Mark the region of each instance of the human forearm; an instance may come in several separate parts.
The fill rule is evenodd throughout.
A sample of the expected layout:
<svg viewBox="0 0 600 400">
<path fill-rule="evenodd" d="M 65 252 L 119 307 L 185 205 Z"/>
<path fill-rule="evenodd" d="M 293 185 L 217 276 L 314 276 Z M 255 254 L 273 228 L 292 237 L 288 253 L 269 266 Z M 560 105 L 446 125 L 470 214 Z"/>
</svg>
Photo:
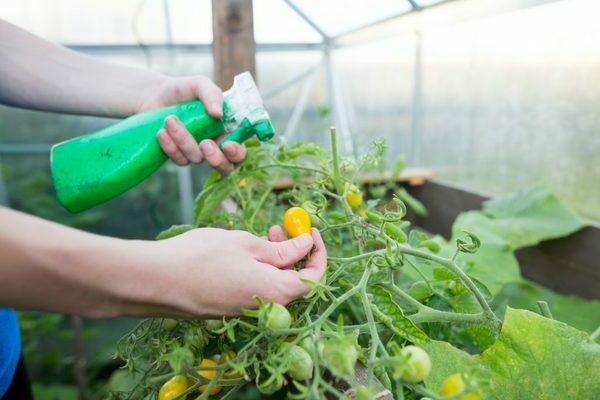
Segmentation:
<svg viewBox="0 0 600 400">
<path fill-rule="evenodd" d="M 127 116 L 139 111 L 141 106 L 150 94 L 155 91 L 168 80 L 165 76 L 148 70 L 127 67 L 109 63 L 67 49 L 48 42 L 4 21 L 0 20 L 0 87 L 0 103 L 13 106 L 49 111 L 115 117 Z"/>
<path fill-rule="evenodd" d="M 151 297 L 154 285 L 145 285 L 155 271 L 145 271 L 143 260 L 149 257 L 144 250 L 146 242 L 122 240 L 94 235 L 63 226 L 0 207 L 0 305 L 24 309 L 64 312 L 95 317 L 106 317 L 120 315 L 146 315 L 154 312 L 160 314 L 160 307 L 152 308 L 144 298 Z"/>
<path fill-rule="evenodd" d="M 318 281 L 325 270 L 326 252 L 322 239 L 316 230 L 287 241 L 282 229 L 276 226 L 269 231 L 269 241 L 241 231 L 229 231 L 209 228 L 195 229 L 173 238 L 156 242 L 128 240 L 103 237 L 79 231 L 0 207 L 0 306 L 31 310 L 53 311 L 96 317 L 131 316 L 160 316 L 203 317 L 241 314 L 242 309 L 255 307 L 255 296 L 285 304 L 307 293 L 309 289 L 301 279 Z M 301 271 L 296 271 L 291 267 L 308 255 L 314 245 L 315 249 Z"/>
</svg>

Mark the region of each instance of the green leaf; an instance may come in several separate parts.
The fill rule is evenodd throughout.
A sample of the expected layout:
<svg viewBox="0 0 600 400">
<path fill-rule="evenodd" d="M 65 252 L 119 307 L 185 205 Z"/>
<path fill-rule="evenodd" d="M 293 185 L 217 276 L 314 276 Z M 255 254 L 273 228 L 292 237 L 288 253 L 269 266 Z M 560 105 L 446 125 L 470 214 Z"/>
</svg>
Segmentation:
<svg viewBox="0 0 600 400">
<path fill-rule="evenodd" d="M 195 210 L 194 210 L 196 222 L 198 225 L 208 223 L 213 216 L 216 210 L 227 196 L 228 197 L 232 189 L 231 184 L 229 180 L 224 180 L 212 184 L 203 190 L 199 195 L 196 200 Z"/>
<path fill-rule="evenodd" d="M 566 236 L 575 232 L 585 226 L 581 219 L 563 202 L 546 188 L 542 186 L 538 186 L 507 196 L 503 196 L 487 201 L 483 205 L 483 212 L 489 219 L 488 229 L 505 239 L 514 249 L 536 245 L 541 241 Z"/>
<path fill-rule="evenodd" d="M 375 311 L 375 317 L 393 331 L 394 334 L 413 343 L 419 344 L 424 343 L 429 340 L 427 335 L 403 314 L 402 309 L 394 302 L 390 293 L 385 289 L 379 286 L 374 286 L 370 288 L 370 294 L 372 294 L 372 303 L 376 306 Z"/>
<path fill-rule="evenodd" d="M 486 217 L 480 212 L 476 211 L 473 211 L 460 214 L 453 226 L 453 236 L 454 240 L 462 236 L 464 231 L 469 231 L 480 239 L 481 245 L 476 254 L 462 254 L 458 257 L 457 261 L 462 268 L 472 276 L 481 281 L 490 291 L 494 295 L 498 293 L 506 283 L 520 281 L 521 279 L 520 269 L 512 248 L 506 240 L 487 228 L 485 221 Z"/>
<path fill-rule="evenodd" d="M 566 236 L 585 226 L 579 217 L 556 196 L 543 187 L 538 186 L 510 195 L 502 196 L 483 203 L 483 211 L 471 211 L 460 214 L 453 226 L 453 241 L 460 237 L 462 231 L 468 231 L 480 238 L 482 245 L 476 254 L 459 256 L 459 264 L 471 275 L 480 280 L 495 296 L 508 283 L 521 281 L 520 269 L 513 250 L 534 245 L 541 241 Z"/>
<path fill-rule="evenodd" d="M 170 238 L 179 235 L 195 228 L 195 225 L 184 224 L 182 225 L 174 225 L 169 228 L 168 229 L 161 232 L 156 236 L 156 240 L 162 240 Z"/>
<path fill-rule="evenodd" d="M 528 309 L 538 313 L 538 308 L 536 304 L 537 300 L 543 300 L 547 302 L 555 319 L 561 321 L 581 330 L 591 333 L 600 326 L 600 300 L 585 299 L 577 296 L 559 294 L 525 279 L 523 282 L 507 284 L 496 298 L 495 303 L 503 310 L 505 305 L 509 305 L 510 307 Z"/>
<path fill-rule="evenodd" d="M 472 356 L 444 342 L 434 341 L 422 345 L 431 358 L 433 367 L 430 375 L 425 382 L 427 387 L 434 391 L 438 391 L 444 378 L 454 373 L 466 373 L 476 369 L 483 370 L 491 381 L 491 387 L 484 391 L 484 399 L 512 400 L 597 399 L 600 393 L 600 345 L 591 341 L 589 335 L 563 323 L 543 317 L 533 312 L 508 308 L 499 339 L 488 349 L 479 355 Z"/>
</svg>

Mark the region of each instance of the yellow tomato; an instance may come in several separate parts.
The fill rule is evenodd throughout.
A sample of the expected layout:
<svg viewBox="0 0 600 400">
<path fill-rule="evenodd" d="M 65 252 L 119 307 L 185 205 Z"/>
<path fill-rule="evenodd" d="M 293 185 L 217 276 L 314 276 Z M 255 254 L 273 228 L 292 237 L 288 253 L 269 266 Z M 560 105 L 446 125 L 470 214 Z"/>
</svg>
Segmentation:
<svg viewBox="0 0 600 400">
<path fill-rule="evenodd" d="M 347 185 L 346 188 L 347 188 L 347 192 L 345 197 L 348 204 L 351 208 L 357 208 L 361 205 L 363 201 L 362 194 L 358 188 L 354 185 Z"/>
<path fill-rule="evenodd" d="M 189 383 L 187 377 L 184 375 L 176 375 L 173 377 L 165 383 L 164 383 L 159 392 L 158 400 L 171 400 L 178 396 L 187 390 Z M 187 396 L 184 396 L 180 399 L 185 400 Z"/>
<path fill-rule="evenodd" d="M 466 386 L 461 374 L 457 373 L 449 376 L 444 380 L 440 389 L 440 394 L 444 396 L 452 396 L 464 391 Z"/>
<path fill-rule="evenodd" d="M 234 351 L 230 351 L 226 353 L 222 353 L 219 359 L 219 365 L 222 365 L 226 363 L 230 360 L 235 358 L 237 356 L 235 352 Z M 224 379 L 236 379 L 241 377 L 242 376 L 238 371 L 233 369 L 228 369 L 230 370 L 225 371 L 222 375 Z"/>
<path fill-rule="evenodd" d="M 309 214 L 303 208 L 299 207 L 290 207 L 285 213 L 283 217 L 283 223 L 286 230 L 290 236 L 294 238 L 301 235 L 306 233 L 310 233 L 311 227 L 311 223 Z"/>
<path fill-rule="evenodd" d="M 454 396 L 462 392 L 466 389 L 466 385 L 463 379 L 461 374 L 457 373 L 449 376 L 444 380 L 440 389 L 440 394 L 444 396 Z M 467 393 L 467 394 L 460 396 L 459 400 L 480 400 L 480 396 L 475 393 Z"/>
<path fill-rule="evenodd" d="M 204 368 L 214 368 L 218 367 L 218 363 L 213 360 L 204 358 L 200 361 L 199 367 Z M 216 370 L 198 370 L 198 374 L 206 379 L 210 379 L 214 378 L 216 374 Z M 218 393 L 222 390 L 222 386 L 216 385 L 212 387 L 212 388 L 209 394 L 214 395 Z M 209 384 L 204 384 L 199 387 L 199 391 L 203 394 L 206 390 Z"/>
</svg>

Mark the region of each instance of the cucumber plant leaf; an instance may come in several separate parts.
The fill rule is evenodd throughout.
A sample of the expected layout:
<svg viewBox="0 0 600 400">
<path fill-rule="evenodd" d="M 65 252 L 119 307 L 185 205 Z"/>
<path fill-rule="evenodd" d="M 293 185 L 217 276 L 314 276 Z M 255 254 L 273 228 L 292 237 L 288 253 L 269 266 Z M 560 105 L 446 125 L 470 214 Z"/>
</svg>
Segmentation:
<svg viewBox="0 0 600 400">
<path fill-rule="evenodd" d="M 499 339 L 489 348 L 479 355 L 470 355 L 445 342 L 431 341 L 422 345 L 431 357 L 433 367 L 430 375 L 425 382 L 427 387 L 435 391 L 439 390 L 444 379 L 454 373 L 469 373 L 474 370 L 481 370 L 491 382 L 490 388 L 484 390 L 482 398 L 493 400 L 586 399 L 597 399 L 600 395 L 600 346 L 592 341 L 589 335 L 561 322 L 549 319 L 530 311 L 508 308 Z"/>
</svg>

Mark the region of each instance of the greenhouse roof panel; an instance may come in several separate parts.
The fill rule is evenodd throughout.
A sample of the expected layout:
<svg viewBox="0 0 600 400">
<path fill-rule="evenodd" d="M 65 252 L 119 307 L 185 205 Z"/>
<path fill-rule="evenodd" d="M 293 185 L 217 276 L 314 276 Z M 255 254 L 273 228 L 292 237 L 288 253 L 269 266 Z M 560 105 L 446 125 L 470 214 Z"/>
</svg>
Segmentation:
<svg viewBox="0 0 600 400">
<path fill-rule="evenodd" d="M 362 0 L 330 0 L 326 1 L 308 0 L 290 0 L 294 5 L 309 18 L 329 36 L 334 36 L 339 34 L 373 22 L 404 13 L 410 12 L 413 8 L 410 1 L 406 0 L 377 0 L 369 2 Z"/>
</svg>

